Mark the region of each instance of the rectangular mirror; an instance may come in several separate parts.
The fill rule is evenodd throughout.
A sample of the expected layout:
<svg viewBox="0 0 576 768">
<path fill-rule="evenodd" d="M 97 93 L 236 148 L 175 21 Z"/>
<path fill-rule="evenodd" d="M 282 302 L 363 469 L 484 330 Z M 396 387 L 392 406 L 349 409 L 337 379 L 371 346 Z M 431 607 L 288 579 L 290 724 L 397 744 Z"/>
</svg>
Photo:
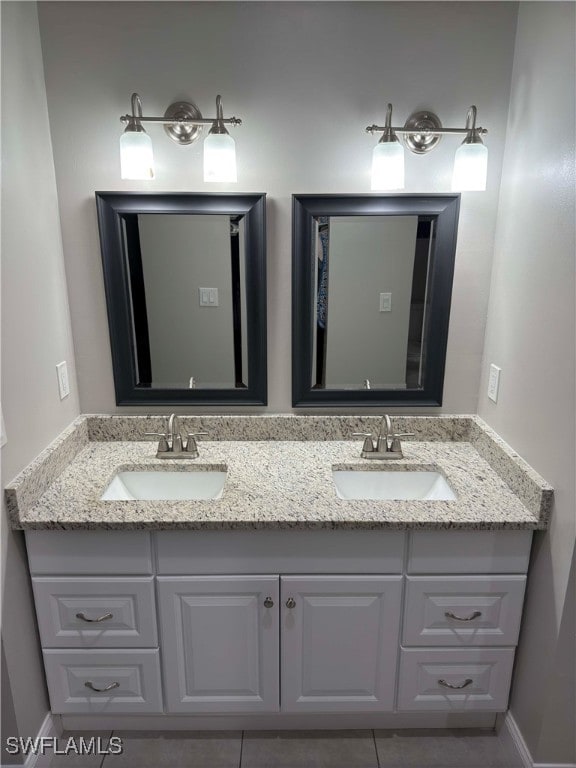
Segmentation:
<svg viewBox="0 0 576 768">
<path fill-rule="evenodd" d="M 293 260 L 293 405 L 387 405 L 400 404 L 441 405 L 459 202 L 459 195 L 411 196 L 328 196 L 298 195 L 293 198 L 294 227 Z"/>
<path fill-rule="evenodd" d="M 266 404 L 265 195 L 225 195 L 118 193 L 96 193 L 99 221 L 117 404 Z"/>
</svg>

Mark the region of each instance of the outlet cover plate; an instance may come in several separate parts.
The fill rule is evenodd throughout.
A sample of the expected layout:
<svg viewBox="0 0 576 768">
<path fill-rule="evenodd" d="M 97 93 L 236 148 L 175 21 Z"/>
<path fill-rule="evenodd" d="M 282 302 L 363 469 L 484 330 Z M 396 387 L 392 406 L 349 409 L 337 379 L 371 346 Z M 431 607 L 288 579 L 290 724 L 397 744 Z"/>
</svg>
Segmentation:
<svg viewBox="0 0 576 768">
<path fill-rule="evenodd" d="M 499 383 L 499 379 L 501 371 L 501 368 L 491 363 L 490 369 L 487 392 L 488 398 L 492 400 L 493 402 L 497 402 L 498 396 Z"/>
<path fill-rule="evenodd" d="M 56 365 L 58 380 L 60 399 L 62 400 L 67 397 L 70 393 L 69 379 L 68 374 L 66 360 Z"/>
</svg>

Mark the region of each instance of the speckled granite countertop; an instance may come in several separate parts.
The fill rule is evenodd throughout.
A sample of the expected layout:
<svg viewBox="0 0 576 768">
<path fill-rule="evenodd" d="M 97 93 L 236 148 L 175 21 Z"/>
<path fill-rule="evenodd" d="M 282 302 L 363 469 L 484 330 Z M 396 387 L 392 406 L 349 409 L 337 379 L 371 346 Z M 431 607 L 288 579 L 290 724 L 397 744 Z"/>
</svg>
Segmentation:
<svg viewBox="0 0 576 768">
<path fill-rule="evenodd" d="M 403 442 L 404 459 L 384 462 L 360 459 L 361 441 L 337 439 L 356 431 L 371 429 L 378 421 L 369 417 L 257 417 L 202 417 L 202 426 L 223 437 L 218 441 L 201 441 L 198 460 L 156 460 L 156 442 L 139 441 L 145 431 L 154 431 L 158 417 L 81 417 L 5 489 L 12 527 L 24 529 L 131 529 L 388 528 L 539 529 L 547 527 L 553 490 L 518 456 L 476 417 L 400 417 L 394 420 L 398 431 L 414 430 L 423 440 Z M 121 468 L 193 471 L 225 468 L 228 472 L 222 499 L 201 501 L 100 501 L 100 496 L 115 473 Z M 332 469 L 407 470 L 416 468 L 442 471 L 458 498 L 454 501 L 351 501 L 337 498 L 331 475 Z M 189 418 L 185 429 L 198 429 L 200 418 Z M 324 436 L 326 440 L 309 440 L 308 429 L 311 434 Z M 269 428 L 276 439 L 261 439 Z"/>
</svg>

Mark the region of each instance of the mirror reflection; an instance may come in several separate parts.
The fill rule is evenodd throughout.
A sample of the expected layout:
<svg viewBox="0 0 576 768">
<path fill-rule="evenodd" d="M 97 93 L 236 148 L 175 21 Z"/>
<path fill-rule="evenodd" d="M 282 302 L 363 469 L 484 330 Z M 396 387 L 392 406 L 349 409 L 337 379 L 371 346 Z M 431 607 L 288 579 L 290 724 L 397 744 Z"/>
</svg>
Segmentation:
<svg viewBox="0 0 576 768">
<path fill-rule="evenodd" d="M 426 327 L 429 320 L 430 299 L 429 278 L 433 258 L 435 231 L 433 217 L 420 215 L 317 216 L 313 218 L 314 240 L 313 254 L 314 298 L 312 389 L 354 390 L 363 389 L 395 390 L 420 389 L 423 385 L 423 373 L 426 367 Z"/>
<path fill-rule="evenodd" d="M 193 389 L 246 388 L 248 384 L 246 322 L 246 274 L 244 217 L 240 215 L 194 214 L 177 215 L 157 213 L 142 213 L 123 217 L 125 252 L 129 277 L 131 310 L 135 341 L 134 350 L 138 387 Z"/>
</svg>

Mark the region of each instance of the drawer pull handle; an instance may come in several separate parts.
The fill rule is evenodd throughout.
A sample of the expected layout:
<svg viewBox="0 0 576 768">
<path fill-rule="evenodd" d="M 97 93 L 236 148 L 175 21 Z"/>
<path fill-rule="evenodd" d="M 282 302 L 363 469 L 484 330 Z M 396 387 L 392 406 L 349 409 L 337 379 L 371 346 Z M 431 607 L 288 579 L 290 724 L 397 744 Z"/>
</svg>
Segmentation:
<svg viewBox="0 0 576 768">
<path fill-rule="evenodd" d="M 462 689 L 473 683 L 473 679 L 467 678 L 463 683 L 455 685 L 450 683 L 443 679 L 438 679 L 438 684 L 444 687 L 451 689 L 457 690 Z"/>
<path fill-rule="evenodd" d="M 270 597 L 266 597 L 264 601 L 264 606 L 267 608 L 271 608 L 274 606 L 274 602 L 272 598 Z"/>
<path fill-rule="evenodd" d="M 456 615 L 451 612 L 445 612 L 445 617 L 453 619 L 459 621 L 466 622 L 471 621 L 481 616 L 483 614 L 479 611 L 475 611 L 467 617 L 461 617 Z"/>
<path fill-rule="evenodd" d="M 95 687 L 91 681 L 87 681 L 84 685 L 88 688 L 95 692 L 99 693 L 106 692 L 113 689 L 120 687 L 120 682 L 113 682 L 105 687 L 100 689 Z"/>
<path fill-rule="evenodd" d="M 113 613 L 108 613 L 97 618 L 93 619 L 87 617 L 82 613 L 77 613 L 76 618 L 89 623 L 96 623 L 104 621 L 113 618 Z"/>
<path fill-rule="evenodd" d="M 295 600 L 291 597 L 289 597 L 286 602 L 286 607 L 289 609 L 293 609 L 296 605 L 296 604 Z"/>
</svg>

